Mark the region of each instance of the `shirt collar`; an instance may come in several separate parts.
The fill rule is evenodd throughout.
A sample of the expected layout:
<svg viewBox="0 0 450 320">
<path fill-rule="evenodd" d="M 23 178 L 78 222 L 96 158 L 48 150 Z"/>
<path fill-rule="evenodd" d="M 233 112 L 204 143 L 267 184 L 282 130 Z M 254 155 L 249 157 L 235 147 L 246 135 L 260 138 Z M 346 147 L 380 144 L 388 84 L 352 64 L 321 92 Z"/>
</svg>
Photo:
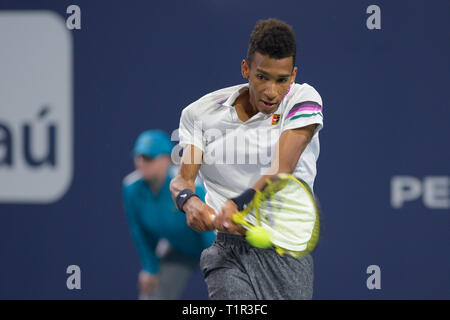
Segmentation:
<svg viewBox="0 0 450 320">
<path fill-rule="evenodd" d="M 243 84 L 239 86 L 239 87 L 227 100 L 222 103 L 222 105 L 226 106 L 233 107 L 233 104 L 238 97 L 244 90 L 248 90 L 249 87 L 248 82 L 247 84 Z"/>
</svg>

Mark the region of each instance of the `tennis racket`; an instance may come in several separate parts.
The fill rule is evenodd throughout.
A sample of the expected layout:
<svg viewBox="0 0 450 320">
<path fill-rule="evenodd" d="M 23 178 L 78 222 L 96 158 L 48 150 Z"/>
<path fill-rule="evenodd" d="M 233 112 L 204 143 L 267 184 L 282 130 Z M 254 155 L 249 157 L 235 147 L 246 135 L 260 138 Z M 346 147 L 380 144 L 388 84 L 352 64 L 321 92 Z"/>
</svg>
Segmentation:
<svg viewBox="0 0 450 320">
<path fill-rule="evenodd" d="M 268 247 L 273 246 L 280 255 L 288 253 L 297 258 L 304 256 L 313 251 L 317 244 L 319 237 L 320 230 L 319 209 L 318 203 L 309 187 L 303 180 L 295 178 L 292 174 L 279 174 L 271 179 L 267 179 L 266 184 L 261 191 L 257 191 L 251 203 L 243 210 L 233 215 L 232 220 L 235 224 L 242 225 L 246 230 L 246 237 L 249 242 L 258 247 Z M 256 234 L 261 235 L 261 230 L 268 238 L 268 245 L 256 245 L 249 238 Z"/>
</svg>

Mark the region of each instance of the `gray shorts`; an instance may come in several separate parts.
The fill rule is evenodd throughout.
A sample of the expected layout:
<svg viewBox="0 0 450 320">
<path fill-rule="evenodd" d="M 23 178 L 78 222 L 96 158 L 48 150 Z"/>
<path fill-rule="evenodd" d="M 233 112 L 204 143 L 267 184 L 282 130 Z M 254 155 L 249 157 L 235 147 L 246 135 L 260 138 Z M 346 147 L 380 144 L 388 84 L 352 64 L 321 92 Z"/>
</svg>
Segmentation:
<svg viewBox="0 0 450 320">
<path fill-rule="evenodd" d="M 200 264 L 208 289 L 209 298 L 215 300 L 234 300 L 243 299 L 252 300 L 256 299 L 271 300 L 281 300 L 286 299 L 295 300 L 312 299 L 313 289 L 313 258 L 309 255 L 297 259 L 287 254 L 281 256 L 273 249 L 259 249 L 251 246 L 243 236 L 222 233 L 218 233 L 216 240 L 211 247 L 204 250 L 201 256 Z"/>
</svg>

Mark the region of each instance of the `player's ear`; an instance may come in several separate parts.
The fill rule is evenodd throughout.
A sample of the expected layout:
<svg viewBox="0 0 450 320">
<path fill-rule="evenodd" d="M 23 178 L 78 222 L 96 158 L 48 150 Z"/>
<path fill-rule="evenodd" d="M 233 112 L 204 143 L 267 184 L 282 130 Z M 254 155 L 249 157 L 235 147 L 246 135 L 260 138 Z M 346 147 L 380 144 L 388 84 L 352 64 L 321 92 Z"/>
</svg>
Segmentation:
<svg viewBox="0 0 450 320">
<path fill-rule="evenodd" d="M 291 86 L 295 81 L 298 69 L 296 66 L 294 66 L 293 71 L 291 77 Z"/>
<path fill-rule="evenodd" d="M 247 60 L 245 59 L 243 59 L 241 63 L 241 71 L 243 78 L 247 79 L 249 78 L 250 68 Z"/>
</svg>

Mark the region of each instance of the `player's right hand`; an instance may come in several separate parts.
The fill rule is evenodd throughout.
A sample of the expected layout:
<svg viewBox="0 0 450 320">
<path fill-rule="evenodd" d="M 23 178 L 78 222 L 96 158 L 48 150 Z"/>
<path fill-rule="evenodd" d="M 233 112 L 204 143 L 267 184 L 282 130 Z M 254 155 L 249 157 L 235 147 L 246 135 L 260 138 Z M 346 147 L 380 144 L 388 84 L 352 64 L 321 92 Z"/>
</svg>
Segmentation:
<svg viewBox="0 0 450 320">
<path fill-rule="evenodd" d="M 192 197 L 184 204 L 183 209 L 186 214 L 187 223 L 189 227 L 199 232 L 203 232 L 207 231 L 214 230 L 213 218 L 215 215 L 215 210 L 202 201 L 197 197 Z"/>
</svg>

